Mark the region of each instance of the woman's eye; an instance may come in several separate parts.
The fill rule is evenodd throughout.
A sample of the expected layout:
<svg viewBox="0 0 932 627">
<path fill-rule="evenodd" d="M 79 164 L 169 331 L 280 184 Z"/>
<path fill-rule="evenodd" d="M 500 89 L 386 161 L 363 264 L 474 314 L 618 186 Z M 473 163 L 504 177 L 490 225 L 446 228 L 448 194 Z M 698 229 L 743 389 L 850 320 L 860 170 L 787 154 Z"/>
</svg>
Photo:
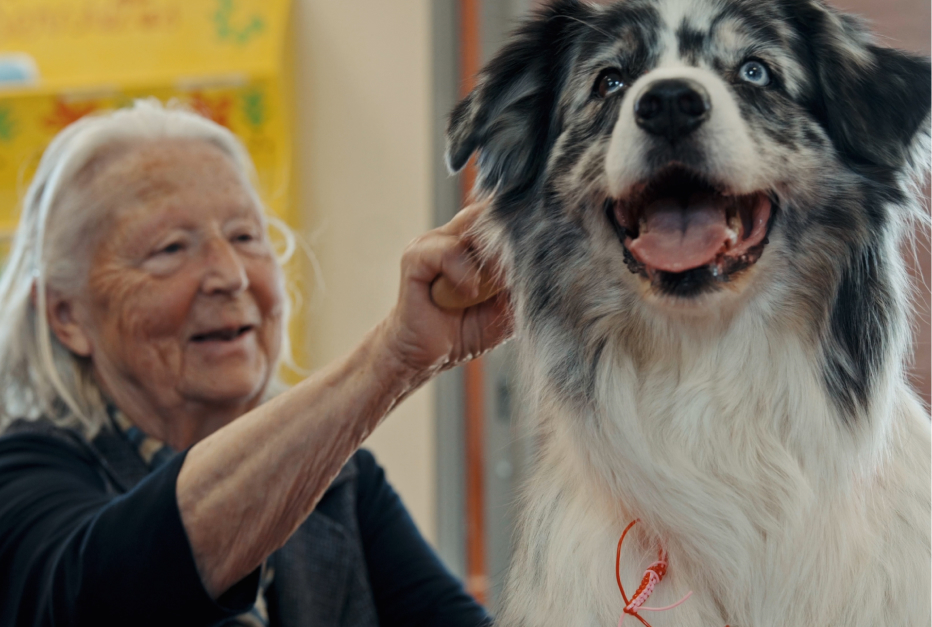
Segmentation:
<svg viewBox="0 0 932 627">
<path fill-rule="evenodd" d="M 617 69 L 609 69 L 603 71 L 599 76 L 596 83 L 596 92 L 600 98 L 604 98 L 620 90 L 625 87 L 625 83 L 621 74 Z"/>
<path fill-rule="evenodd" d="M 249 233 L 239 233 L 232 238 L 235 243 L 248 243 L 252 242 L 256 239 L 253 234 Z"/>
<path fill-rule="evenodd" d="M 183 251 L 184 247 L 182 243 L 178 242 L 174 242 L 160 248 L 157 252 L 160 254 L 173 254 L 178 253 Z"/>
<path fill-rule="evenodd" d="M 748 61 L 739 69 L 739 76 L 741 80 L 754 85 L 762 87 L 768 85 L 771 81 L 769 70 L 766 65 L 758 61 Z"/>
</svg>

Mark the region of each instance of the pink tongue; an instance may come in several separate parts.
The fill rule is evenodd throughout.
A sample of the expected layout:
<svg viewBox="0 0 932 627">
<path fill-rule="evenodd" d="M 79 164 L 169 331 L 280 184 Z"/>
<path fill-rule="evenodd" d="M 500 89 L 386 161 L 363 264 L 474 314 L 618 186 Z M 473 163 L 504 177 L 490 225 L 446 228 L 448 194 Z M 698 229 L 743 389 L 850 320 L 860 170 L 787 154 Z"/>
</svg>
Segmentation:
<svg viewBox="0 0 932 627">
<path fill-rule="evenodd" d="M 649 206 L 641 223 L 639 238 L 627 241 L 627 247 L 637 260 L 653 269 L 676 273 L 711 264 L 723 249 L 730 233 L 727 227 L 725 209 L 708 195 L 694 195 L 685 207 L 676 199 L 661 199 Z"/>
</svg>

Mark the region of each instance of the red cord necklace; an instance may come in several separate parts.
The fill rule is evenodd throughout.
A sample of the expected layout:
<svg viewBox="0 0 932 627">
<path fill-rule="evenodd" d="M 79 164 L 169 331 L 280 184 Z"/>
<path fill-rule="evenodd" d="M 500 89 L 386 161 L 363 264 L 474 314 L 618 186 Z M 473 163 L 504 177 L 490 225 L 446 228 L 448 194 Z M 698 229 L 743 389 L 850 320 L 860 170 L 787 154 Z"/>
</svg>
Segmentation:
<svg viewBox="0 0 932 627">
<path fill-rule="evenodd" d="M 692 592 L 688 592 L 681 600 L 671 605 L 660 608 L 645 607 L 644 605 L 655 588 L 662 580 L 666 573 L 668 565 L 667 553 L 663 548 L 659 549 L 658 560 L 650 565 L 645 572 L 641 582 L 633 597 L 629 600 L 622 585 L 620 573 L 620 557 L 622 544 L 628 532 L 639 520 L 635 519 L 624 530 L 618 543 L 615 568 L 616 580 L 624 602 L 625 606 L 618 623 L 618 627 L 621 627 L 626 615 L 631 615 L 638 619 L 646 627 L 651 627 L 649 623 L 639 615 L 639 612 L 648 611 L 664 611 L 672 609 L 683 603 L 691 596 Z"/>
</svg>

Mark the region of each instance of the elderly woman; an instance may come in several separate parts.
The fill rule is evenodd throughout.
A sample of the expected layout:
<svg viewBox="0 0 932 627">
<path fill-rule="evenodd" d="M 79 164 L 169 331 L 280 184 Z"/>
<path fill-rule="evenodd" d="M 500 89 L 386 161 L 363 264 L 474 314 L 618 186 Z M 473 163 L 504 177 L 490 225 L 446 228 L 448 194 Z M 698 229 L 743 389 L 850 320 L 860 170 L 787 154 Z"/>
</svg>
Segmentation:
<svg viewBox="0 0 932 627">
<path fill-rule="evenodd" d="M 480 289 L 480 272 L 470 264 L 463 235 L 481 210 L 465 210 L 453 222 L 414 241 L 403 256 L 400 298 L 391 312 L 348 356 L 277 396 L 268 393 L 281 357 L 288 312 L 281 269 L 269 241 L 266 218 L 251 182 L 248 156 L 228 131 L 192 114 L 141 101 L 131 108 L 79 121 L 61 133 L 46 150 L 25 200 L 11 256 L 0 280 L 0 400 L 5 434 L 0 444 L 0 625 L 416 625 L 471 626 L 488 623 L 487 615 L 460 587 L 426 545 L 370 454 L 356 450 L 396 404 L 438 372 L 495 346 L 510 333 L 510 316 L 504 295 L 463 310 L 440 309 L 430 300 L 430 284 L 442 273 L 467 297 Z"/>
</svg>

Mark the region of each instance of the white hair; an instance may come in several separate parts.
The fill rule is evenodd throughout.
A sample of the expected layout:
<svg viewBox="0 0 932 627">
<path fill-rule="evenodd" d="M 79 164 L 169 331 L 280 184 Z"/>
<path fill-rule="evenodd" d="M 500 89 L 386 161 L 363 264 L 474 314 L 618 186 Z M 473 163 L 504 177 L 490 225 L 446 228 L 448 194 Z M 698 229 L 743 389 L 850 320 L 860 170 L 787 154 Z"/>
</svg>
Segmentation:
<svg viewBox="0 0 932 627">
<path fill-rule="evenodd" d="M 106 402 L 93 377 L 90 360 L 72 353 L 51 332 L 46 313 L 46 290 L 50 288 L 71 294 L 85 285 L 91 252 L 86 244 L 88 230 L 103 217 L 101 203 L 79 204 L 60 202 L 79 172 L 103 149 L 113 144 L 164 139 L 193 139 L 207 141 L 223 151 L 237 169 L 258 207 L 263 207 L 254 186 L 255 169 L 243 145 L 228 129 L 177 105 L 164 106 L 155 99 L 136 100 L 131 107 L 83 118 L 59 132 L 45 151 L 23 201 L 22 212 L 7 262 L 0 276 L 0 434 L 13 420 L 45 417 L 61 427 L 78 428 L 87 438 L 93 438 L 106 420 Z M 263 216 L 267 223 L 273 223 L 283 234 L 287 243 L 278 263 L 284 263 L 295 249 L 294 235 L 286 225 L 273 217 Z M 286 295 L 282 337 L 284 359 L 292 364 L 287 334 L 290 304 Z"/>
</svg>

